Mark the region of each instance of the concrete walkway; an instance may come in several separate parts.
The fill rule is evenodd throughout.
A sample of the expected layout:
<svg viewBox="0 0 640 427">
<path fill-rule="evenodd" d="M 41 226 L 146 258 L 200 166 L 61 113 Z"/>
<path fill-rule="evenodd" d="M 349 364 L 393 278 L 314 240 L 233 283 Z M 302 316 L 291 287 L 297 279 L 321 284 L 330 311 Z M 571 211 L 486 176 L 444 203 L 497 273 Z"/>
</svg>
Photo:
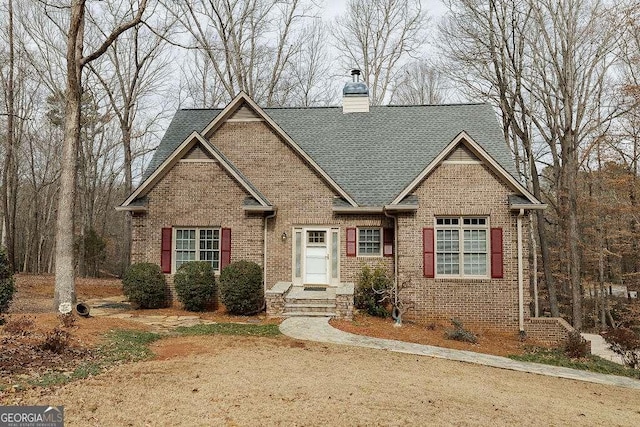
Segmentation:
<svg viewBox="0 0 640 427">
<path fill-rule="evenodd" d="M 617 354 L 610 349 L 608 344 L 601 335 L 596 334 L 592 334 L 582 333 L 582 337 L 587 340 L 591 342 L 591 350 L 592 354 L 621 365 L 624 365 L 624 363 L 621 356 Z"/>
<path fill-rule="evenodd" d="M 341 331 L 330 326 L 328 318 L 292 317 L 284 320 L 280 326 L 280 330 L 283 334 L 296 339 L 385 350 L 396 352 L 428 356 L 457 361 L 471 363 L 493 367 L 569 379 L 636 389 L 640 389 L 640 380 L 611 375 L 601 374 L 561 367 L 532 363 L 515 361 L 508 358 L 460 350 L 450 349 L 392 340 L 361 336 Z"/>
</svg>

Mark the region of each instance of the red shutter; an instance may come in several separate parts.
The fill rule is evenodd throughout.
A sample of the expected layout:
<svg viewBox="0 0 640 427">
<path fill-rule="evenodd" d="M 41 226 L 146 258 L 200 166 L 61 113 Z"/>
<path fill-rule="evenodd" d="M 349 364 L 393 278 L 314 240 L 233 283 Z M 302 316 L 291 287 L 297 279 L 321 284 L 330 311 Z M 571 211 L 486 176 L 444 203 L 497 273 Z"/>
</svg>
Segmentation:
<svg viewBox="0 0 640 427">
<path fill-rule="evenodd" d="M 503 245 L 502 228 L 491 228 L 491 278 L 503 278 Z"/>
<path fill-rule="evenodd" d="M 430 278 L 434 278 L 435 276 L 434 264 L 435 260 L 434 247 L 434 228 L 423 228 L 423 273 L 425 277 Z"/>
<path fill-rule="evenodd" d="M 348 257 L 355 257 L 356 255 L 356 228 L 347 228 L 346 231 L 346 252 Z"/>
<path fill-rule="evenodd" d="M 172 239 L 172 228 L 162 228 L 161 249 L 161 268 L 163 273 L 171 273 L 171 269 Z"/>
<path fill-rule="evenodd" d="M 221 245 L 220 268 L 221 270 L 225 267 L 230 264 L 231 260 L 231 228 L 222 228 L 221 233 Z"/>
<path fill-rule="evenodd" d="M 385 257 L 389 257 L 393 256 L 394 252 L 394 228 L 383 228 L 383 239 L 384 245 L 383 250 L 383 254 Z"/>
</svg>

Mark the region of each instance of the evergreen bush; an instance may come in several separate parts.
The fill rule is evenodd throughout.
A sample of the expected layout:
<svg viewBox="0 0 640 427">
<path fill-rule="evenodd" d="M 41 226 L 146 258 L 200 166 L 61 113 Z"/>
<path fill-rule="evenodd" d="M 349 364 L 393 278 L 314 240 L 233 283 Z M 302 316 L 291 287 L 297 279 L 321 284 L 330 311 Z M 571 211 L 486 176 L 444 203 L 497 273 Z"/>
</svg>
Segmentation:
<svg viewBox="0 0 640 427">
<path fill-rule="evenodd" d="M 167 288 L 165 278 L 159 266 L 151 263 L 137 263 L 131 265 L 126 271 L 122 280 L 124 293 L 132 303 L 136 304 L 140 308 L 158 308 L 166 306 L 167 302 Z"/>
<path fill-rule="evenodd" d="M 13 274 L 10 268 L 9 262 L 4 250 L 0 250 L 0 315 L 7 311 L 15 293 L 15 288 Z"/>
<path fill-rule="evenodd" d="M 174 276 L 174 283 L 177 296 L 187 311 L 204 311 L 207 305 L 215 294 L 215 278 L 214 271 L 210 263 L 205 261 L 193 261 L 182 264 Z"/>
<path fill-rule="evenodd" d="M 220 277 L 220 292 L 221 298 L 228 312 L 232 314 L 247 315 L 252 315 L 262 310 L 264 306 L 264 293 L 262 279 L 262 269 L 256 262 L 243 261 L 239 261 L 229 265 L 222 270 Z"/>
<path fill-rule="evenodd" d="M 380 317 L 388 317 L 390 314 L 386 303 L 381 299 L 393 285 L 393 281 L 388 275 L 384 266 L 378 266 L 373 269 L 367 265 L 363 265 L 359 275 L 354 297 L 354 304 L 356 308 L 366 311 L 370 315 Z"/>
</svg>

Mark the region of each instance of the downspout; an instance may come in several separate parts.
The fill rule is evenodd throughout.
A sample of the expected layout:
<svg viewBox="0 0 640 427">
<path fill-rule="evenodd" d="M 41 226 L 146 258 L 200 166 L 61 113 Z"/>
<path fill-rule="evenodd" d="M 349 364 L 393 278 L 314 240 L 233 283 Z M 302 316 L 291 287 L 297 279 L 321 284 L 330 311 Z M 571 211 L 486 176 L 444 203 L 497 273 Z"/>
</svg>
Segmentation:
<svg viewBox="0 0 640 427">
<path fill-rule="evenodd" d="M 394 307 L 397 307 L 398 299 L 398 237 L 398 225 L 397 216 L 391 215 L 388 213 L 386 209 L 383 209 L 383 213 L 384 213 L 386 217 L 393 219 L 394 225 L 394 245 L 393 249 L 394 259 Z"/>
<path fill-rule="evenodd" d="M 267 232 L 268 220 L 274 218 L 276 215 L 277 211 L 274 210 L 271 214 L 264 216 L 264 227 L 263 250 L 263 286 L 264 294 L 266 297 L 267 288 Z M 265 299 L 265 306 L 266 304 L 266 298 Z"/>
<path fill-rule="evenodd" d="M 518 290 L 519 312 L 519 330 L 521 334 L 524 333 L 524 298 L 523 285 L 524 279 L 523 264 L 522 221 L 524 214 L 524 209 L 520 209 L 517 218 L 517 248 L 518 270 Z"/>
</svg>

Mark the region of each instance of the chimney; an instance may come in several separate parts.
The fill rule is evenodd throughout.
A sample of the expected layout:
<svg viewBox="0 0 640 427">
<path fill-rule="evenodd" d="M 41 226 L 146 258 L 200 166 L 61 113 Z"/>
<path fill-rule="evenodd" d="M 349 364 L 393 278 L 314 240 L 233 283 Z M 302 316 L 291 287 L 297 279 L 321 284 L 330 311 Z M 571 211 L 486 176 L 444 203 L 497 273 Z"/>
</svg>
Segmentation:
<svg viewBox="0 0 640 427">
<path fill-rule="evenodd" d="M 360 81 L 360 75 L 361 73 L 359 69 L 353 69 L 351 72 L 352 78 L 352 82 L 347 82 L 343 89 L 343 114 L 365 112 L 369 112 L 369 99 L 368 97 L 369 93 L 367 85 L 363 82 Z"/>
</svg>

